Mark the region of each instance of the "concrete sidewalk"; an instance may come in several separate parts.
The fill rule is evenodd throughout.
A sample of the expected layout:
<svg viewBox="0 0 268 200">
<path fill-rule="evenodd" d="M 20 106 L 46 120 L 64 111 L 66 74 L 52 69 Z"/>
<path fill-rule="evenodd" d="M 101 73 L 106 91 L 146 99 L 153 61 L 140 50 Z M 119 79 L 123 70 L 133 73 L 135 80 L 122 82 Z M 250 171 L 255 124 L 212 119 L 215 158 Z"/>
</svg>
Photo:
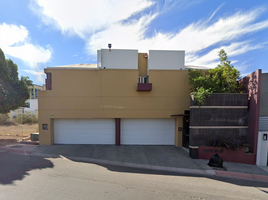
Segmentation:
<svg viewBox="0 0 268 200">
<path fill-rule="evenodd" d="M 209 162 L 206 160 L 191 159 L 183 148 L 172 146 L 147 146 L 137 145 L 125 146 L 103 145 L 55 145 L 49 146 L 33 145 L 18 144 L 1 147 L 0 152 L 6 151 L 13 153 L 54 158 L 66 158 L 74 161 L 87 162 L 105 165 L 112 165 L 154 170 L 165 171 L 180 173 L 185 173 L 203 175 L 212 175 L 236 178 L 241 178 L 253 180 L 266 181 L 268 182 L 268 171 L 255 165 L 242 164 L 226 162 L 223 164 L 227 171 L 220 171 L 211 169 L 207 164 Z"/>
</svg>

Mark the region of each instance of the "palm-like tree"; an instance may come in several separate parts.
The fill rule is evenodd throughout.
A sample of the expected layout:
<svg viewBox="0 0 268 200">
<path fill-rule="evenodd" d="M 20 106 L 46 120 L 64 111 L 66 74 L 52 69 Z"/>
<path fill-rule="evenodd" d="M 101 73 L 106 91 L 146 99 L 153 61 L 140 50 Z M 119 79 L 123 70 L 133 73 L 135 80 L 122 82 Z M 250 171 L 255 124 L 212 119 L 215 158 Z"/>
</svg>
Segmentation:
<svg viewBox="0 0 268 200">
<path fill-rule="evenodd" d="M 24 77 L 25 76 L 21 76 L 21 80 L 25 82 L 29 88 L 29 86 L 33 86 L 33 81 L 29 79 L 29 77 L 28 76 Z"/>
</svg>

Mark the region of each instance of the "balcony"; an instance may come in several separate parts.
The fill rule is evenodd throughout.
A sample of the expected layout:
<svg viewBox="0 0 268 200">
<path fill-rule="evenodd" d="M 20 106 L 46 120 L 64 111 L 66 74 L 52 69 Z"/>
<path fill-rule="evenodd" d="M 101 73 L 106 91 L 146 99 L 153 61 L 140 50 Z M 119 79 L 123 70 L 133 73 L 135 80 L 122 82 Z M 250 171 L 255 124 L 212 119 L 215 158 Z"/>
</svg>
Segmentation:
<svg viewBox="0 0 268 200">
<path fill-rule="evenodd" d="M 138 83 L 137 86 L 137 91 L 151 91 L 152 89 L 152 83 Z"/>
</svg>

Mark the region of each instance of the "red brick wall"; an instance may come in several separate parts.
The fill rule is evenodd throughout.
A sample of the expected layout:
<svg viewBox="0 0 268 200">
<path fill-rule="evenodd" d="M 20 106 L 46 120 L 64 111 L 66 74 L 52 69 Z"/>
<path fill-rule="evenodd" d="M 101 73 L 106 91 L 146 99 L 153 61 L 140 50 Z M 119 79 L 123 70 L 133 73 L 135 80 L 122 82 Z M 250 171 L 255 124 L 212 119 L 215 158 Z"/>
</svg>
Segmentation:
<svg viewBox="0 0 268 200">
<path fill-rule="evenodd" d="M 261 80 L 262 70 L 260 69 L 258 70 L 257 70 L 251 74 L 245 77 L 240 80 L 239 81 L 240 84 L 243 84 L 245 90 L 249 95 L 249 116 L 248 121 L 249 119 L 248 128 L 248 142 L 251 146 L 251 150 L 255 155 L 257 152 L 257 141 L 259 125 L 259 117 L 260 105 L 261 85 Z"/>
</svg>

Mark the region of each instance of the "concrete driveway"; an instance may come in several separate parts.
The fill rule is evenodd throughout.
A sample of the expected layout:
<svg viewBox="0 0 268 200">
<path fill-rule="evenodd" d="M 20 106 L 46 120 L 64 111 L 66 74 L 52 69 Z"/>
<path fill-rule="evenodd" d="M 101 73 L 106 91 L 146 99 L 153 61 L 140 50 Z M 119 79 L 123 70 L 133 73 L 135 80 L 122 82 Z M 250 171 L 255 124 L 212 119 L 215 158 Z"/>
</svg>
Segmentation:
<svg viewBox="0 0 268 200">
<path fill-rule="evenodd" d="M 38 156 L 50 158 L 57 158 L 59 157 L 68 159 L 74 161 L 95 163 L 102 165 L 108 164 L 109 165 L 114 165 L 126 167 L 132 167 L 146 169 L 166 171 L 180 173 L 184 173 L 206 175 L 215 175 L 248 178 L 253 179 L 268 180 L 268 172 L 261 168 L 255 165 L 242 164 L 238 163 L 224 162 L 223 166 L 228 170 L 227 172 L 221 171 L 214 171 L 207 165 L 208 160 L 191 159 L 186 150 L 180 147 L 170 146 L 156 146 L 134 145 L 119 146 L 109 145 L 54 145 L 48 146 L 19 144 L 21 145 L 13 145 L 1 147 L 2 150 L 20 154 Z"/>
</svg>

